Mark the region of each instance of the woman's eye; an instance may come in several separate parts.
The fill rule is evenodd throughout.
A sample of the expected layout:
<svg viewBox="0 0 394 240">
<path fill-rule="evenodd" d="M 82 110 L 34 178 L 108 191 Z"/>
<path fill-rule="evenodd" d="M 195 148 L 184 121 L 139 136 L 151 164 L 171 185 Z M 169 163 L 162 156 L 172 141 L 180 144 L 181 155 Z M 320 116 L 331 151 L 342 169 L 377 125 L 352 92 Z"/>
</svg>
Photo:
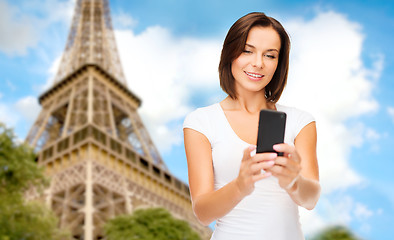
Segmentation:
<svg viewBox="0 0 394 240">
<path fill-rule="evenodd" d="M 264 55 L 269 58 L 274 59 L 276 58 L 276 56 L 268 54 Z"/>
<path fill-rule="evenodd" d="M 242 51 L 245 53 L 251 53 L 251 51 L 247 50 Z"/>
</svg>

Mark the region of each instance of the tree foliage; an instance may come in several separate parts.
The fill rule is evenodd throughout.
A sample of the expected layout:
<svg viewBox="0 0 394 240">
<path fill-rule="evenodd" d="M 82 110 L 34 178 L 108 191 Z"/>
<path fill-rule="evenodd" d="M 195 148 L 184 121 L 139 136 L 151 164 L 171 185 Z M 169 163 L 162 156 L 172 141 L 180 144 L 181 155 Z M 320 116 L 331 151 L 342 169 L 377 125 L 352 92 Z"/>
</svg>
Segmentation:
<svg viewBox="0 0 394 240">
<path fill-rule="evenodd" d="M 21 194 L 31 186 L 41 186 L 45 183 L 45 179 L 41 169 L 40 170 L 34 160 L 35 159 L 35 155 L 32 149 L 25 144 L 18 144 L 15 135 L 11 129 L 6 128 L 4 124 L 0 123 L 0 195 L 10 193 Z"/>
<path fill-rule="evenodd" d="M 176 219 L 164 208 L 150 208 L 146 209 L 138 209 L 131 215 L 124 215 L 116 217 L 108 222 L 104 227 L 105 234 L 108 240 L 132 240 L 136 239 L 143 240 L 169 239 L 174 240 L 196 240 L 200 239 L 199 235 L 191 229 L 188 223 L 182 220 Z"/>
<path fill-rule="evenodd" d="M 54 214 L 42 202 L 26 202 L 24 198 L 24 193 L 32 186 L 39 190 L 43 188 L 48 182 L 45 178 L 42 169 L 39 168 L 35 161 L 35 155 L 32 149 L 25 144 L 19 144 L 12 130 L 7 128 L 4 124 L 0 123 L 0 227 L 0 240 L 25 240 L 68 239 L 67 233 L 57 228 L 57 220 Z"/>
<path fill-rule="evenodd" d="M 332 226 L 330 227 L 329 227 L 324 230 L 312 239 L 313 240 L 361 240 L 355 236 L 349 229 L 343 226 Z"/>
</svg>

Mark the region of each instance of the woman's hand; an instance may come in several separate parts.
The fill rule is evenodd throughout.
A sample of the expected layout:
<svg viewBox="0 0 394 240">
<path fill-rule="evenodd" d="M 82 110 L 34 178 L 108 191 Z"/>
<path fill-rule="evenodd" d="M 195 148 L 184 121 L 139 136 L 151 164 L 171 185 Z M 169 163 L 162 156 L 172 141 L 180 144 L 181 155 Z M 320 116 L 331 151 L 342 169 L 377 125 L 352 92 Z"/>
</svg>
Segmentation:
<svg viewBox="0 0 394 240">
<path fill-rule="evenodd" d="M 275 165 L 275 158 L 277 158 L 277 153 L 266 153 L 256 154 L 252 157 L 251 154 L 256 148 L 256 146 L 250 146 L 244 150 L 243 158 L 241 164 L 239 174 L 235 181 L 238 188 L 242 197 L 244 197 L 252 193 L 254 189 L 254 183 L 260 180 L 271 176 L 271 172 L 266 171 L 270 168 Z"/>
<path fill-rule="evenodd" d="M 284 190 L 289 190 L 293 187 L 300 175 L 301 169 L 301 159 L 295 147 L 284 143 L 282 144 L 278 144 L 273 146 L 274 150 L 278 152 L 283 152 L 283 156 L 279 156 L 275 159 L 275 163 L 273 167 L 267 170 L 272 173 L 272 175 L 278 178 L 279 184 Z"/>
</svg>

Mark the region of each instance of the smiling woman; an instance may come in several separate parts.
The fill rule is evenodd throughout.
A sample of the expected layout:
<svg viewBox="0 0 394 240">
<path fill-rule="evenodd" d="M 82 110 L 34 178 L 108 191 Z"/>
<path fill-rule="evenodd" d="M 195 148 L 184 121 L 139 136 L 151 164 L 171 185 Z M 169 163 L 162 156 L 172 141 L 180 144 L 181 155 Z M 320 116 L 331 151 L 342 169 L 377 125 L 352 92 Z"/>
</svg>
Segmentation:
<svg viewBox="0 0 394 240">
<path fill-rule="evenodd" d="M 230 29 L 224 42 L 219 67 L 219 73 L 221 88 L 232 98 L 236 98 L 234 86 L 234 77 L 232 71 L 232 63 L 237 57 L 241 57 L 243 53 L 250 54 L 253 50 L 257 50 L 256 47 L 260 47 L 260 51 L 260 56 L 272 57 L 276 57 L 276 61 L 278 65 L 277 71 L 274 70 L 274 75 L 269 78 L 274 78 L 274 81 L 269 81 L 265 89 L 269 101 L 279 99 L 287 80 L 288 68 L 289 61 L 290 41 L 288 36 L 285 30 L 279 22 L 273 18 L 269 18 L 269 21 L 262 21 L 257 14 L 251 14 L 238 20 Z M 251 31 L 254 26 L 259 26 L 259 29 L 263 28 L 270 35 L 266 35 L 255 29 Z M 276 52 L 274 56 L 272 52 Z M 276 91 L 272 91 L 275 87 Z M 255 57 L 259 55 L 254 54 Z M 252 44 L 252 38 L 254 45 Z M 282 86 L 278 88 L 277 86 Z M 254 59 L 258 60 L 259 58 Z"/>
<path fill-rule="evenodd" d="M 280 43 L 281 41 L 276 31 L 272 28 L 268 27 L 256 26 L 250 30 L 245 46 L 245 50 L 234 60 L 231 66 L 231 73 L 235 80 L 235 90 L 238 94 L 244 87 L 245 90 L 258 91 L 265 90 L 264 86 L 268 85 L 276 70 L 278 63 L 278 58 L 280 50 Z"/>
<path fill-rule="evenodd" d="M 221 88 L 229 95 L 219 103 L 196 110 L 188 115 L 184 122 L 184 141 L 188 166 L 189 180 L 194 212 L 200 222 L 207 225 L 216 220 L 216 225 L 211 240 L 224 240 L 239 239 L 248 240 L 267 239 L 286 240 L 290 239 L 299 240 L 304 239 L 299 221 L 298 206 L 308 209 L 313 209 L 319 199 L 320 189 L 316 150 L 316 129 L 313 117 L 306 112 L 277 104 L 287 81 L 290 42 L 287 33 L 278 21 L 261 13 L 250 13 L 237 21 L 230 29 L 224 42 L 219 69 Z M 275 153 L 255 153 L 260 109 L 286 112 L 287 118 L 284 143 L 274 145 Z M 281 157 L 277 152 L 285 153 Z"/>
</svg>

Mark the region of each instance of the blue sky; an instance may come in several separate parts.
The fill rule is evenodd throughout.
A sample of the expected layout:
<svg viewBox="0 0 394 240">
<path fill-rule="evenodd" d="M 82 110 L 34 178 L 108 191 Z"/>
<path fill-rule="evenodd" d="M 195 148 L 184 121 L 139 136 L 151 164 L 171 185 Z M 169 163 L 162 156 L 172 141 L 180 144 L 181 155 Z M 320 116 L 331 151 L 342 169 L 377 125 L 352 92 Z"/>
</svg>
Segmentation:
<svg viewBox="0 0 394 240">
<path fill-rule="evenodd" d="M 181 125 L 186 114 L 196 108 L 219 101 L 225 97 L 218 86 L 217 67 L 222 42 L 228 29 L 236 19 L 252 11 L 261 11 L 280 20 L 291 36 L 292 45 L 289 82 L 280 103 L 297 107 L 309 111 L 316 117 L 318 130 L 318 154 L 323 192 L 316 209 L 310 212 L 301 211 L 301 218 L 305 234 L 310 235 L 329 224 L 343 224 L 348 226 L 362 238 L 379 240 L 394 239 L 394 231 L 391 226 L 394 221 L 394 156 L 392 152 L 394 145 L 394 80 L 394 47 L 394 4 L 390 1 L 266 1 L 262 0 L 224 1 L 159 0 L 133 1 L 112 0 L 110 5 L 117 44 L 129 88 L 144 100 L 140 113 L 153 139 L 172 173 L 187 182 L 187 168 L 184 154 Z M 67 37 L 73 11 L 74 0 L 0 0 L 0 121 L 14 128 L 19 138 L 24 139 L 40 110 L 36 98 L 49 87 L 56 71 Z"/>
</svg>

